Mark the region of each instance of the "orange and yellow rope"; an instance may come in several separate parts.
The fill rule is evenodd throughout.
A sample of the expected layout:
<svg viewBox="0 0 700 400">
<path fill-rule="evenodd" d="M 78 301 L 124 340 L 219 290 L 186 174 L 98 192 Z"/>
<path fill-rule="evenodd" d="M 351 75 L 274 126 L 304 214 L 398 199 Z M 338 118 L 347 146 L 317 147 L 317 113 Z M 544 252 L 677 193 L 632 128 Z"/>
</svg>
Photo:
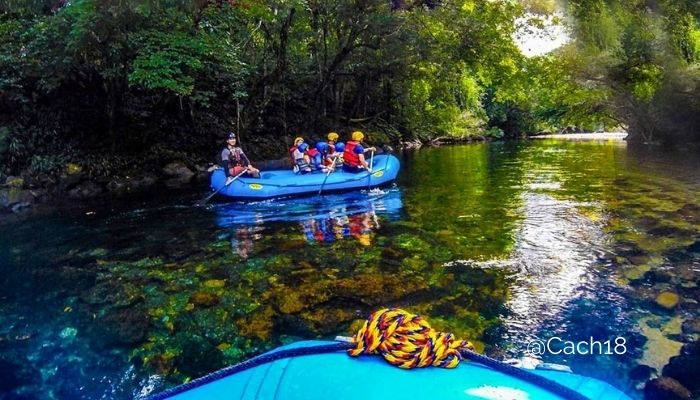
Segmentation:
<svg viewBox="0 0 700 400">
<path fill-rule="evenodd" d="M 458 340 L 450 333 L 437 332 L 421 317 L 397 308 L 387 308 L 372 313 L 361 329 L 354 336 L 355 347 L 349 350 L 350 356 L 357 356 L 361 354 L 381 354 L 390 363 L 401 368 L 409 369 L 418 367 L 435 366 L 446 368 L 455 368 L 462 359 L 460 349 L 473 349 L 472 344 L 465 340 Z"/>
</svg>

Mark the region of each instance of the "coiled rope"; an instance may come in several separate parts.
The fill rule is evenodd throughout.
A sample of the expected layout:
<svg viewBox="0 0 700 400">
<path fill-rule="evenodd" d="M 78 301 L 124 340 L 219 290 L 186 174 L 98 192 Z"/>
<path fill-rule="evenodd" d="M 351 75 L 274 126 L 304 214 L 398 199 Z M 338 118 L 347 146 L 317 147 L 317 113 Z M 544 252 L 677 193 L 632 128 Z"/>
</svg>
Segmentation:
<svg viewBox="0 0 700 400">
<path fill-rule="evenodd" d="M 474 350 L 472 344 L 465 340 L 456 340 L 453 334 L 435 331 L 422 317 L 396 308 L 389 308 L 374 312 L 355 335 L 353 339 L 355 347 L 348 351 L 351 356 L 357 356 L 363 354 L 381 354 L 390 364 L 406 369 L 434 366 L 445 368 L 455 368 L 463 358 L 459 350 L 464 349 Z"/>
<path fill-rule="evenodd" d="M 245 370 L 280 359 L 299 356 L 335 352 L 345 350 L 352 356 L 364 354 L 380 354 L 391 364 L 405 369 L 432 366 L 446 368 L 455 368 L 463 358 L 477 362 L 501 372 L 536 385 L 567 400 L 590 400 L 585 396 L 566 386 L 530 371 L 513 366 L 474 352 L 472 344 L 465 340 L 458 340 L 452 334 L 435 331 L 422 317 L 397 308 L 388 308 L 373 312 L 350 342 L 341 342 L 298 348 L 280 350 L 258 356 L 251 359 L 223 369 L 149 397 L 148 400 L 158 400 L 165 399 Z"/>
<path fill-rule="evenodd" d="M 380 354 L 390 363 L 401 368 L 412 368 L 430 366 L 453 368 L 464 358 L 477 362 L 509 375 L 531 383 L 569 400 L 589 400 L 587 397 L 566 386 L 524 369 L 518 368 L 475 352 L 472 344 L 465 340 L 458 340 L 452 334 L 435 331 L 422 317 L 397 308 L 388 308 L 377 311 L 370 316 L 353 338 L 352 347 L 348 351 L 351 356 L 357 356 L 361 354 Z"/>
</svg>

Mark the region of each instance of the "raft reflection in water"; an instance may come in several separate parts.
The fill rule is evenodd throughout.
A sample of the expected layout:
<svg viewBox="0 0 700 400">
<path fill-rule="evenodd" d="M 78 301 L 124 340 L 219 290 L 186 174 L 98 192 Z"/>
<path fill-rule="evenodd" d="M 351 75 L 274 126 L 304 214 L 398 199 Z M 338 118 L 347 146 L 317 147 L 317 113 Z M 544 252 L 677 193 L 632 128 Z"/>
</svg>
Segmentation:
<svg viewBox="0 0 700 400">
<path fill-rule="evenodd" d="M 274 199 L 256 202 L 237 202 L 217 205 L 213 206 L 217 225 L 229 229 L 232 247 L 241 257 L 246 258 L 253 248 L 255 241 L 259 239 L 272 224 L 285 224 L 298 226 L 302 237 L 310 243 L 321 242 L 330 242 L 340 239 L 350 237 L 357 239 L 362 245 L 371 245 L 371 232 L 380 227 L 380 218 L 395 220 L 399 218 L 403 206 L 400 190 L 396 187 L 310 197 Z"/>
<path fill-rule="evenodd" d="M 317 242 L 329 242 L 346 237 L 354 237 L 363 245 L 367 246 L 371 245 L 371 239 L 370 232 L 374 229 L 378 229 L 380 226 L 375 210 L 372 210 L 367 212 L 354 215 L 323 219 L 312 219 L 302 222 L 301 225 L 307 241 L 310 243 Z"/>
</svg>

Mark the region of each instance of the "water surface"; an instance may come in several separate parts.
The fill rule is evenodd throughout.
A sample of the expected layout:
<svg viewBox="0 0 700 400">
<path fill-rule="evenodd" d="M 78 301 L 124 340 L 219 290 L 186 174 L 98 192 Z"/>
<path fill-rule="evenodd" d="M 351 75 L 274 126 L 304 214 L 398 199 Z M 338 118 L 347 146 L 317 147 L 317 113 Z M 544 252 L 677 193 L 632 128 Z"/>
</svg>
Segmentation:
<svg viewBox="0 0 700 400">
<path fill-rule="evenodd" d="M 0 393 L 38 398 L 130 398 L 146 395 L 294 340 L 349 335 L 373 309 L 395 305 L 425 316 L 434 326 L 474 341 L 478 348 L 500 357 L 525 357 L 528 341 L 558 336 L 565 340 L 608 340 L 623 336 L 628 344 L 626 354 L 594 356 L 542 355 L 545 361 L 567 363 L 577 372 L 605 379 L 635 397 L 641 396 L 628 373 L 641 363 L 660 370 L 685 342 L 698 339 L 698 332 L 683 328 L 698 317 L 697 283 L 700 278 L 700 184 L 698 159 L 688 155 L 630 151 L 621 142 L 566 142 L 551 140 L 428 148 L 402 154 L 402 171 L 396 186 L 368 192 L 246 203 L 214 204 L 202 209 L 190 206 L 202 193 L 100 205 L 23 218 L 0 224 L 0 371 Z M 667 311 L 654 301 L 664 291 L 679 294 L 679 304 Z"/>
</svg>

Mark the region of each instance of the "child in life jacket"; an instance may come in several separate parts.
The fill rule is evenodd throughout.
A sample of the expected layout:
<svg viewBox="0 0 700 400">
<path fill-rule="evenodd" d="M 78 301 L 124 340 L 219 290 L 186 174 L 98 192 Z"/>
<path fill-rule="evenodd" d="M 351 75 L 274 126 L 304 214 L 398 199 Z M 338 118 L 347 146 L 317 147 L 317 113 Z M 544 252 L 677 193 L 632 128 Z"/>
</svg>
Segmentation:
<svg viewBox="0 0 700 400">
<path fill-rule="evenodd" d="M 295 172 L 304 174 L 312 171 L 311 162 L 309 155 L 307 153 L 309 147 L 308 144 L 301 142 L 297 147 L 292 154 L 296 167 Z"/>
</svg>

